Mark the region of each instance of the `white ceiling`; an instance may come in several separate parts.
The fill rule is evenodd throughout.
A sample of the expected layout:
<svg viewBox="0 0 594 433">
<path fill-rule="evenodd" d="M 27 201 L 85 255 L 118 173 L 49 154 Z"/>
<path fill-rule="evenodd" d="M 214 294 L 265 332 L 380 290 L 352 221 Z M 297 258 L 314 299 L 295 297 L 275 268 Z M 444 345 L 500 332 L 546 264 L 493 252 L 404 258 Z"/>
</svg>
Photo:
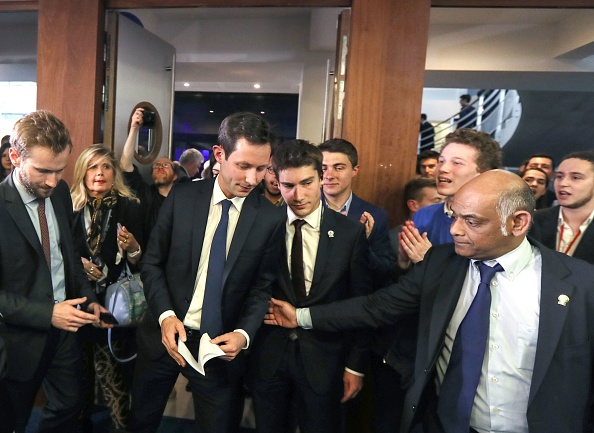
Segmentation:
<svg viewBox="0 0 594 433">
<path fill-rule="evenodd" d="M 305 65 L 334 57 L 336 18 L 341 9 L 335 8 L 207 8 L 132 10 L 141 20 L 146 28 L 177 48 L 176 90 L 256 91 L 252 85 L 257 82 L 263 86 L 257 91 L 299 93 Z M 509 81 L 518 79 L 526 85 L 554 87 L 561 84 L 559 77 L 573 74 L 576 78 L 564 83 L 565 88 L 594 82 L 585 78 L 587 73 L 594 71 L 594 9 L 549 9 L 432 8 L 426 67 L 426 87 L 479 87 L 487 71 L 490 76 Z M 0 13 L 0 76 L 3 66 L 34 62 L 36 54 L 36 13 Z M 536 79 L 528 80 L 523 75 L 540 72 Z M 191 83 L 190 87 L 183 87 L 184 82 Z"/>
</svg>

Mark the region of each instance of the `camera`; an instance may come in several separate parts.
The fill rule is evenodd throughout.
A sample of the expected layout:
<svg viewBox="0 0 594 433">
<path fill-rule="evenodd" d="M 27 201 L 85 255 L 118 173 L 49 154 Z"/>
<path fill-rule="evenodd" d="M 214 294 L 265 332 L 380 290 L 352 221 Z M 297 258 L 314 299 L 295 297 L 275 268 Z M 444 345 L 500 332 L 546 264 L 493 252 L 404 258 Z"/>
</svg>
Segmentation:
<svg viewBox="0 0 594 433">
<path fill-rule="evenodd" d="M 156 117 L 156 113 L 153 111 L 144 110 L 143 113 L 143 125 L 149 127 L 154 125 L 155 123 Z"/>
</svg>

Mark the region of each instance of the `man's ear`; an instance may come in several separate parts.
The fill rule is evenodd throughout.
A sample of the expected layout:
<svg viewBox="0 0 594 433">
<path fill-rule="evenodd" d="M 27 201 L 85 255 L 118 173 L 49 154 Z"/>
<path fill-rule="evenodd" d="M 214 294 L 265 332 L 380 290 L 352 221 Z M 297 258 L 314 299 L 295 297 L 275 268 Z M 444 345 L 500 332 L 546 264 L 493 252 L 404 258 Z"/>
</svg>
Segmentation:
<svg viewBox="0 0 594 433">
<path fill-rule="evenodd" d="M 354 167 L 353 168 L 353 176 L 351 177 L 355 177 L 358 174 L 359 168 L 361 166 L 357 165 Z"/>
<path fill-rule="evenodd" d="M 214 156 L 217 162 L 222 163 L 225 158 L 225 153 L 223 147 L 219 145 L 213 145 L 213 148 L 212 146 Z"/>
<path fill-rule="evenodd" d="M 511 217 L 511 224 L 512 222 L 511 233 L 515 236 L 523 236 L 527 233 L 531 226 L 532 221 L 532 217 L 530 213 L 526 211 L 521 210 L 515 212 Z"/>
<path fill-rule="evenodd" d="M 15 148 L 11 147 L 7 150 L 9 150 L 9 156 L 12 163 L 15 167 L 20 167 L 22 160 L 21 156 L 18 153 Z"/>
<path fill-rule="evenodd" d="M 414 213 L 418 211 L 420 207 L 418 202 L 417 201 L 413 199 L 409 199 L 406 203 L 408 208 L 411 213 Z"/>
</svg>

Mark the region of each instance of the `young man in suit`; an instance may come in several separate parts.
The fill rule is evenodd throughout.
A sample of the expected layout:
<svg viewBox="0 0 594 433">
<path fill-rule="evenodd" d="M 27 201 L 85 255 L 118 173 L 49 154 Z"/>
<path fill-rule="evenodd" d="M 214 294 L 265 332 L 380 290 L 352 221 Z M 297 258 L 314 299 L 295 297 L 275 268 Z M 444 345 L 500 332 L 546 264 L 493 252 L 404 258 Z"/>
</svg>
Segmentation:
<svg viewBox="0 0 594 433">
<path fill-rule="evenodd" d="M 11 407 L 0 407 L 0 426 L 13 425 L 16 432 L 24 432 L 37 392 L 42 384 L 48 400 L 43 412 L 40 432 L 74 432 L 83 400 L 79 377 L 82 371 L 80 348 L 75 333 L 81 327 L 89 323 L 100 327 L 99 313 L 107 311 L 99 305 L 84 273 L 80 258 L 75 252 L 71 236 L 72 204 L 68 187 L 61 179 L 72 149 L 69 132 L 61 121 L 49 112 L 41 110 L 31 113 L 16 122 L 11 137 L 10 157 L 15 169 L 0 185 L 0 292 L 0 308 L 3 318 L 0 328 L 0 336 L 5 341 L 8 360 L 8 373 L 3 382 L 3 389 Z"/>
<path fill-rule="evenodd" d="M 594 365 L 591 336 L 594 331 L 594 266 L 553 251 L 525 237 L 532 220 L 534 197 L 526 183 L 515 174 L 495 169 L 471 180 L 456 193 L 451 205 L 454 217 L 451 230 L 455 243 L 431 248 L 423 261 L 396 284 L 366 297 L 297 311 L 289 304 L 275 300 L 265 322 L 290 327 L 301 326 L 326 331 L 388 323 L 406 312 L 419 311 L 419 330 L 413 382 L 407 393 L 401 432 L 457 432 L 494 431 L 512 433 L 588 432 L 592 427 L 592 373 Z"/>
<path fill-rule="evenodd" d="M 558 168 L 554 182 L 555 191 L 559 205 L 536 212 L 533 226 L 530 233 L 533 237 L 551 249 L 594 263 L 594 226 L 590 227 L 594 214 L 594 151 L 581 151 L 572 153 L 564 157 Z"/>
<path fill-rule="evenodd" d="M 368 293 L 372 287 L 367 264 L 368 249 L 363 225 L 321 205 L 320 190 L 322 174 L 322 154 L 317 147 L 304 140 L 293 140 L 282 144 L 273 155 L 272 162 L 286 205 L 285 241 L 277 263 L 278 281 L 272 296 L 285 300 L 297 307 L 319 305 Z M 285 430 L 289 405 L 292 395 L 296 400 L 298 424 L 303 432 L 337 432 L 340 424 L 340 404 L 356 396 L 362 386 L 361 372 L 365 362 L 368 343 L 365 333 L 325 332 L 296 329 L 289 331 L 275 326 L 263 326 L 258 333 L 251 356 L 251 370 L 257 429 L 258 433 L 277 433 Z"/>
<path fill-rule="evenodd" d="M 177 184 L 171 191 L 160 212 L 141 266 L 145 292 L 152 317 L 140 326 L 138 335 L 139 351 L 132 393 L 132 407 L 128 430 L 134 432 L 156 432 L 167 401 L 179 373 L 189 380 L 192 391 L 198 431 L 205 433 L 227 433 L 236 431 L 241 413 L 241 381 L 245 364 L 244 350 L 252 344 L 255 333 L 260 326 L 271 294 L 284 220 L 282 212 L 254 190 L 264 176 L 275 139 L 270 125 L 262 117 L 249 113 L 237 113 L 227 117 L 220 126 L 218 144 L 212 147 L 214 154 L 221 167 L 219 175 L 215 179 Z M 178 337 L 197 358 L 200 336 L 206 333 L 225 352 L 225 356 L 208 361 L 205 377 L 188 365 L 178 350 Z"/>
<path fill-rule="evenodd" d="M 353 144 L 343 139 L 331 139 L 320 144 L 319 148 L 323 154 L 323 201 L 326 206 L 364 224 L 370 248 L 370 266 L 376 287 L 384 286 L 390 282 L 391 263 L 389 252 L 388 221 L 387 213 L 382 209 L 362 199 L 354 194 L 351 187 L 353 178 L 357 175 L 359 168 L 357 151 Z"/>
</svg>

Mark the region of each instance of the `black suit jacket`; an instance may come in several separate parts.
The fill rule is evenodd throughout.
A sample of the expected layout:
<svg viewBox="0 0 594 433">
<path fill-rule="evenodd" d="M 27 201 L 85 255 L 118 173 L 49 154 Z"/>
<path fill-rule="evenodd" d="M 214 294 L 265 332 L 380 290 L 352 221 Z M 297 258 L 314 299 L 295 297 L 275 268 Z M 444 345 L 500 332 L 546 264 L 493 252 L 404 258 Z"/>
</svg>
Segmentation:
<svg viewBox="0 0 594 433">
<path fill-rule="evenodd" d="M 368 246 L 363 225 L 324 207 L 312 286 L 308 295 L 302 302 L 298 300 L 293 290 L 288 265 L 286 245 L 283 239 L 282 254 L 277 258 L 278 284 L 273 291 L 273 297 L 287 301 L 298 307 L 306 307 L 323 304 L 371 292 L 371 279 L 367 264 L 368 260 Z M 355 371 L 362 372 L 364 368 L 369 342 L 365 332 L 328 332 L 320 330 L 296 329 L 299 347 L 305 368 L 308 382 L 314 391 L 321 394 L 327 393 L 332 383 L 341 380 L 345 366 Z M 279 365 L 287 344 L 294 344 L 289 341 L 287 330 L 276 326 L 263 325 L 257 335 L 251 358 L 256 377 L 269 378 L 274 375 Z"/>
<path fill-rule="evenodd" d="M 590 431 L 594 358 L 594 266 L 550 250 L 535 242 L 542 255 L 541 300 L 537 349 L 527 411 L 528 428 L 531 433 L 574 433 Z M 392 322 L 404 312 L 419 311 L 419 329 L 414 381 L 406 396 L 401 431 L 405 432 L 425 417 L 428 400 L 434 395 L 435 365 L 443 346 L 445 332 L 455 308 L 468 267 L 469 260 L 455 254 L 453 245 L 447 244 L 431 248 L 421 263 L 417 265 L 397 284 L 376 292 L 368 297 L 310 309 L 315 329 L 333 330 L 356 326 L 375 326 Z M 559 305 L 558 298 L 561 294 L 570 298 L 566 306 Z"/>
<path fill-rule="evenodd" d="M 203 181 L 175 184 L 161 208 L 157 222 L 152 232 L 146 252 L 141 262 L 141 273 L 146 297 L 152 317 L 141 325 L 139 335 L 139 345 L 151 359 L 162 356 L 166 349 L 162 344 L 158 318 L 166 310 L 173 310 L 178 318 L 183 322 L 193 296 L 212 193 L 215 178 Z M 246 331 L 252 341 L 263 320 L 271 293 L 271 285 L 275 278 L 275 265 L 280 249 L 285 215 L 256 191 L 252 191 L 245 199 L 229 250 L 224 272 L 222 308 L 223 330 L 227 333 L 239 328 Z"/>
<path fill-rule="evenodd" d="M 0 326 L 0 336 L 5 340 L 9 364 L 8 377 L 13 380 L 24 381 L 30 379 L 38 366 L 51 325 L 51 320 L 54 304 L 53 290 L 50 271 L 46 263 L 42 247 L 28 213 L 14 184 L 12 176 L 8 176 L 0 186 L 0 311 L 4 317 L 4 324 Z M 59 228 L 66 281 L 66 294 L 68 299 L 86 296 L 89 303 L 97 300 L 84 273 L 80 257 L 75 251 L 71 235 L 72 205 L 69 189 L 65 182 L 61 180 L 54 190 L 51 199 Z"/>
<path fill-rule="evenodd" d="M 550 249 L 556 250 L 556 241 L 558 221 L 559 211 L 560 206 L 553 206 L 555 207 L 540 210 L 535 213 L 533 220 L 533 225 L 530 231 L 530 235 Z M 581 259 L 594 264 L 594 224 L 588 226 L 575 250 L 573 257 Z"/>
</svg>

